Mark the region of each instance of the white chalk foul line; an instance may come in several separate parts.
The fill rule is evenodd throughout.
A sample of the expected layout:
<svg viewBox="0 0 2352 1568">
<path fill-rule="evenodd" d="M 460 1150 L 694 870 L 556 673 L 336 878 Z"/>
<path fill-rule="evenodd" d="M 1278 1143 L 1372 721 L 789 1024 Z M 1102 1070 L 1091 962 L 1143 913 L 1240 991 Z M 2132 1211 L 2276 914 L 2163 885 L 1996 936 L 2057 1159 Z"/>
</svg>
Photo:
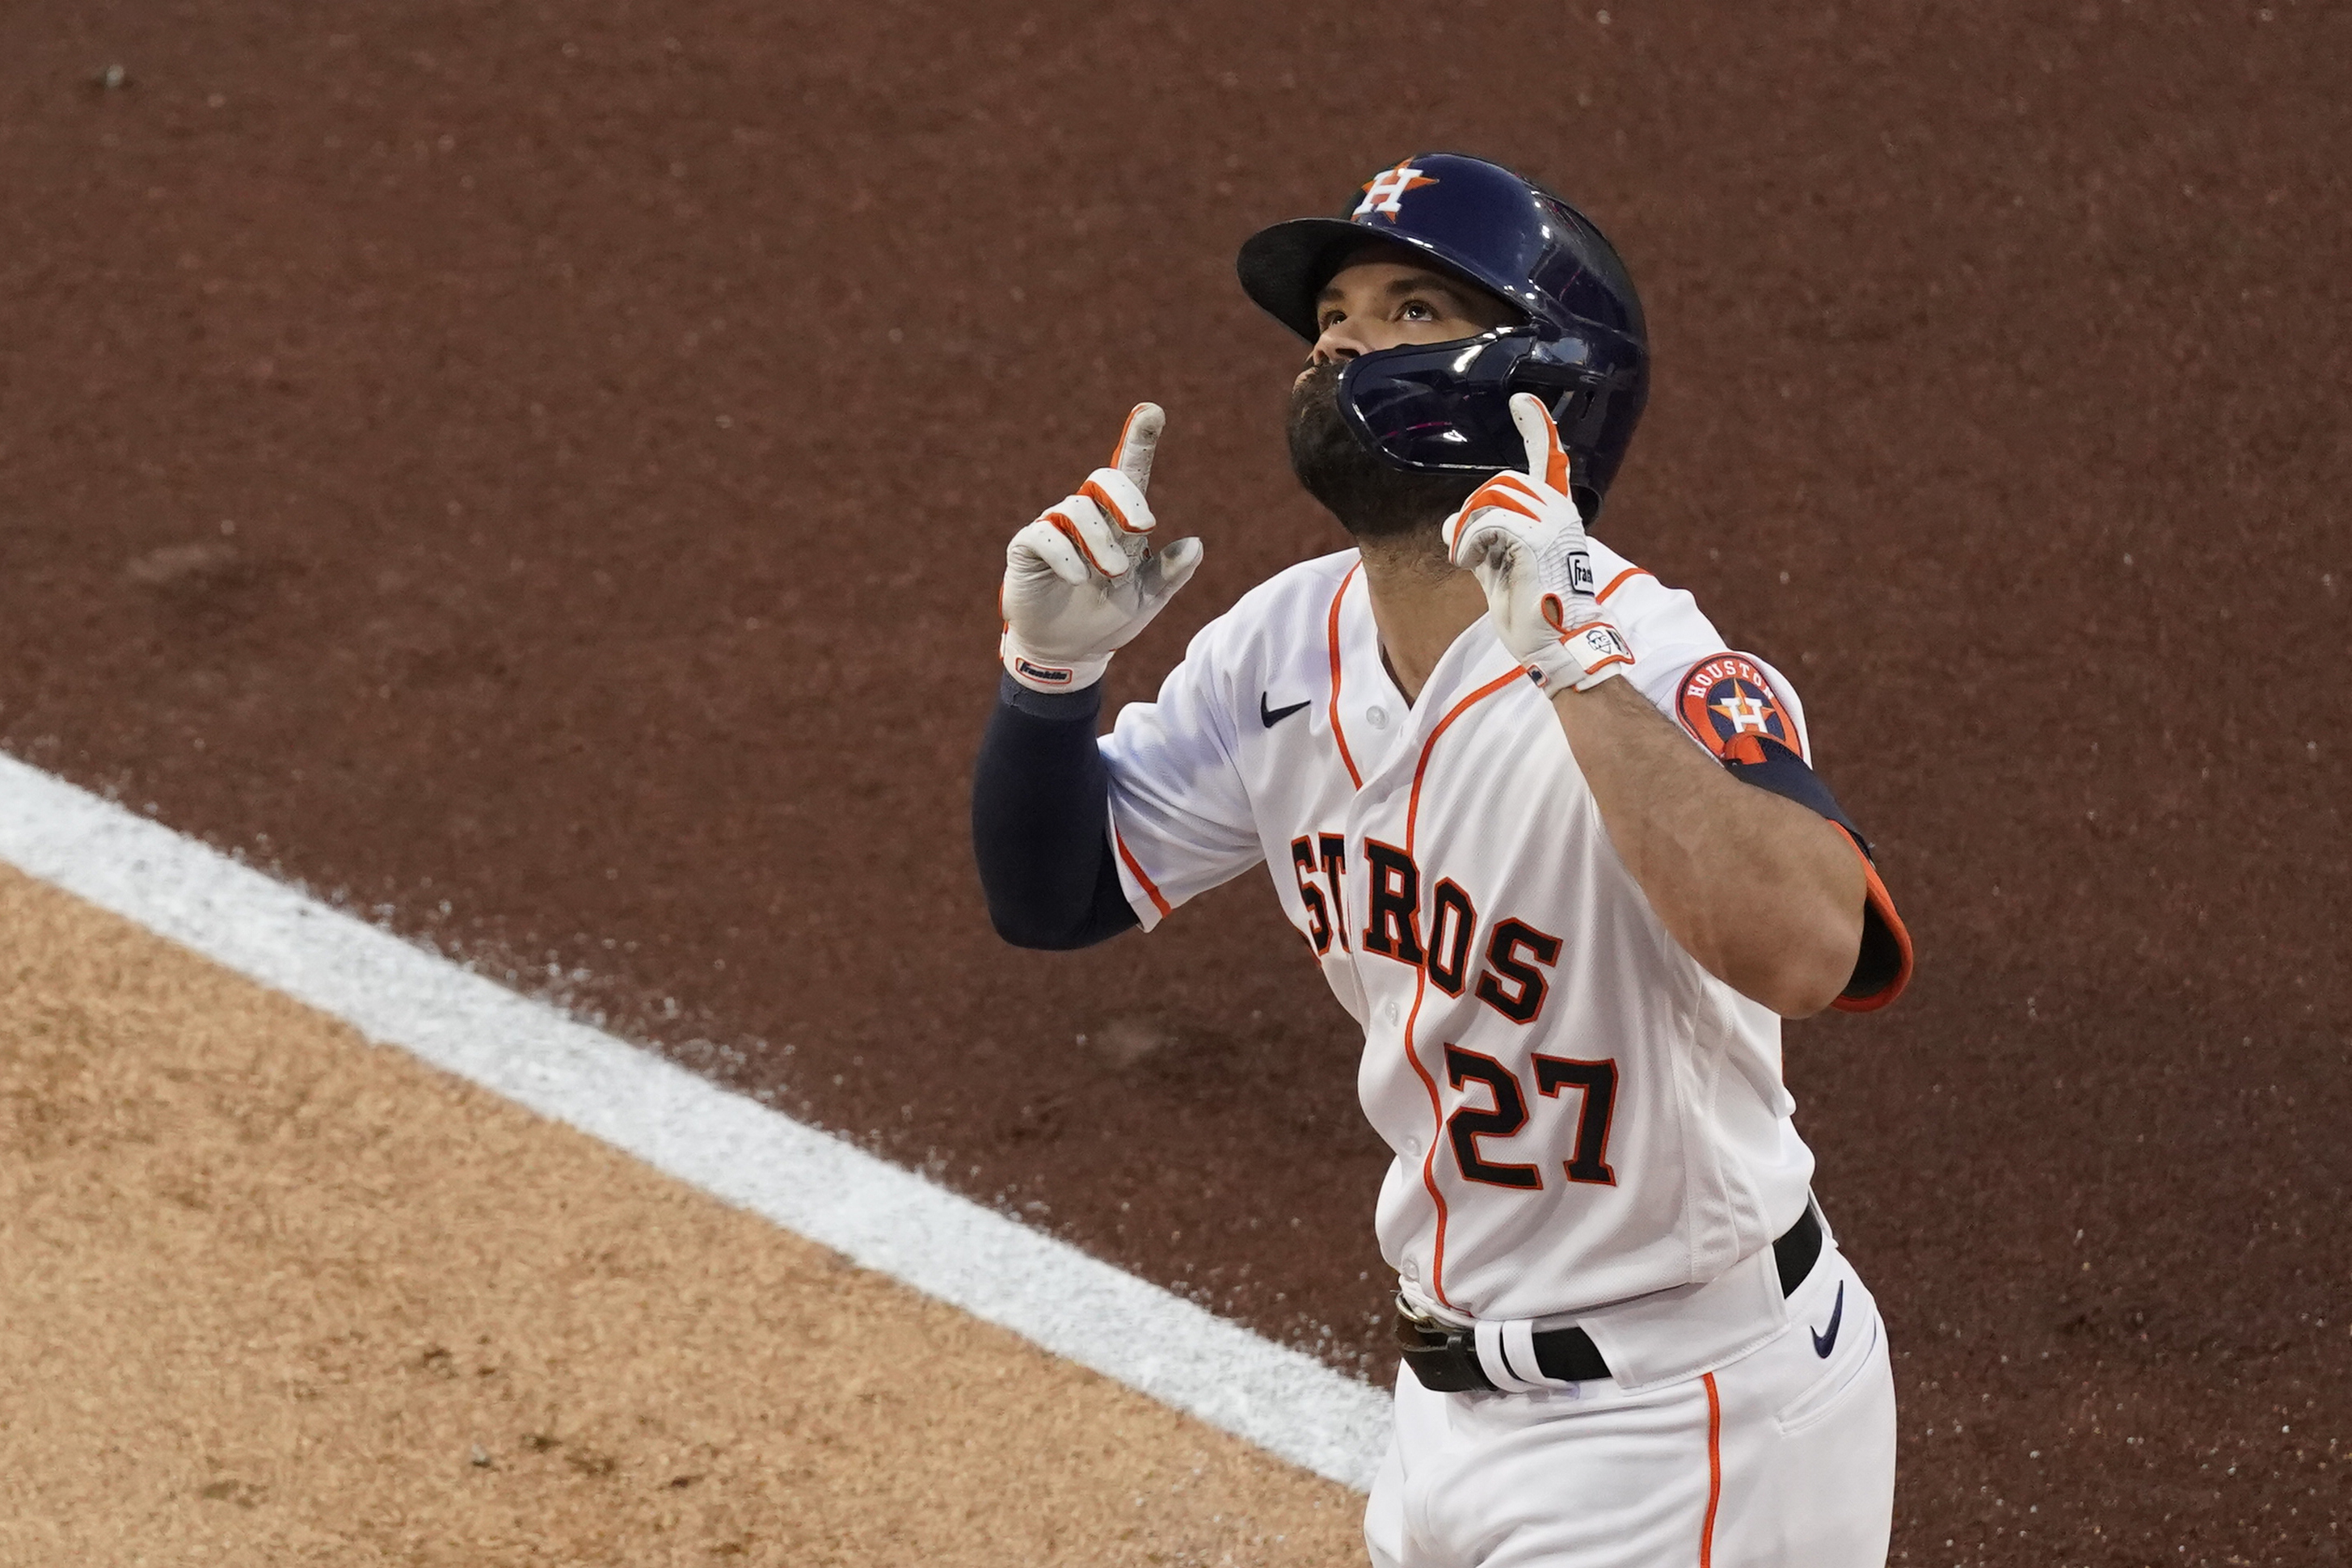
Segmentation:
<svg viewBox="0 0 2352 1568">
<path fill-rule="evenodd" d="M 1387 1437 L 1391 1396 L 908 1172 L 464 969 L 68 784 L 0 753 L 0 859 L 350 1025 L 362 1033 L 618 1147 L 664 1172 L 1327 1478 L 1367 1489 Z"/>
</svg>

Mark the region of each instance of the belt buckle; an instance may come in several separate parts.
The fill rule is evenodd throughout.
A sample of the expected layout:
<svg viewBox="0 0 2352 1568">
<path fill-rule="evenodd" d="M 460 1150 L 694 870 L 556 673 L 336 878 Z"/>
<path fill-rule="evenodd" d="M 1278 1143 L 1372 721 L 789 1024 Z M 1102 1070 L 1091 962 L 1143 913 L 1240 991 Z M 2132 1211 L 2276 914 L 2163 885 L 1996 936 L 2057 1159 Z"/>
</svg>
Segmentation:
<svg viewBox="0 0 2352 1568">
<path fill-rule="evenodd" d="M 1463 1331 L 1460 1325 L 1450 1323 L 1414 1303 L 1401 1290 L 1395 1293 L 1395 1305 L 1401 1323 L 1429 1339 L 1443 1342 L 1452 1334 Z"/>
<path fill-rule="evenodd" d="M 1475 1328 L 1449 1322 L 1412 1304 L 1400 1291 L 1397 1296 L 1396 1338 L 1415 1377 L 1425 1387 L 1440 1393 L 1495 1392 L 1495 1385 L 1483 1371 L 1476 1352 Z"/>
</svg>

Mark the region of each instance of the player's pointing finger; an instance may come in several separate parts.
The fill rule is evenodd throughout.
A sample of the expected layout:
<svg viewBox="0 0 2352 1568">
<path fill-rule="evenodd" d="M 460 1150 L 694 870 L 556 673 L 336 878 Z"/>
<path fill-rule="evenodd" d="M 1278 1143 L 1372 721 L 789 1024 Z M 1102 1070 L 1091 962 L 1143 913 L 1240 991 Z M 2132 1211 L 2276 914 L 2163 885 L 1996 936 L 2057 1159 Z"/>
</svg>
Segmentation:
<svg viewBox="0 0 2352 1568">
<path fill-rule="evenodd" d="M 1140 490 L 1148 489 L 1158 442 L 1164 427 L 1164 411 L 1156 404 L 1146 402 L 1133 406 L 1115 447 L 1109 466 L 1120 471 Z"/>
<path fill-rule="evenodd" d="M 1539 398 L 1522 392 L 1510 397 L 1509 411 L 1527 451 L 1527 473 L 1553 490 L 1565 494 L 1568 489 L 1569 465 L 1552 417 Z"/>
</svg>

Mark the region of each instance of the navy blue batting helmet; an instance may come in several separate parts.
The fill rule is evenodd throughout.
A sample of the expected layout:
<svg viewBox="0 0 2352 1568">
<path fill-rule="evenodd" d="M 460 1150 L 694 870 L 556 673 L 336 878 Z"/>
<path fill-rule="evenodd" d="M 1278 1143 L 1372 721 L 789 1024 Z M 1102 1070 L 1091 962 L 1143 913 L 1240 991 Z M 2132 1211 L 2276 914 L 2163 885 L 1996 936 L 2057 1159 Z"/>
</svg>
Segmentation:
<svg viewBox="0 0 2352 1568">
<path fill-rule="evenodd" d="M 1433 153 L 1407 158 L 1370 180 L 1343 216 L 1281 222 L 1249 237 L 1236 263 L 1243 288 L 1256 303 L 1310 343 L 1318 338 L 1317 296 L 1351 254 L 1375 240 L 1392 242 L 1499 296 L 1524 314 L 1525 321 L 1449 343 L 1403 346 L 1358 356 L 1341 375 L 1338 405 L 1357 438 L 1392 467 L 1417 471 L 1491 471 L 1520 466 L 1525 453 L 1507 409 L 1512 393 L 1533 392 L 1549 406 L 1571 461 L 1570 485 L 1588 521 L 1596 514 L 1637 425 L 1646 396 L 1648 353 L 1642 307 L 1622 261 L 1596 226 L 1564 199 L 1493 163 L 1458 154 Z"/>
</svg>

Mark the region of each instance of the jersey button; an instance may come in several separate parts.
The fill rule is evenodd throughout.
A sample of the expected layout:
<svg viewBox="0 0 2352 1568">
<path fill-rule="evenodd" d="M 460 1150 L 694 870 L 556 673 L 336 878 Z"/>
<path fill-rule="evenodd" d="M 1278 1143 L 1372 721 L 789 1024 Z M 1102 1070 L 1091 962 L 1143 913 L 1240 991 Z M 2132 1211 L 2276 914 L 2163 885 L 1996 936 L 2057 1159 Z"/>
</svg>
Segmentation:
<svg viewBox="0 0 2352 1568">
<path fill-rule="evenodd" d="M 1409 1157 L 1418 1157 L 1421 1152 L 1421 1146 L 1417 1138 L 1408 1138 L 1405 1142 L 1405 1149 Z"/>
<path fill-rule="evenodd" d="M 1385 1017 L 1387 1022 L 1391 1025 L 1397 1024 L 1401 1017 L 1401 1010 L 1399 1005 L 1392 1000 L 1385 1007 Z"/>
<path fill-rule="evenodd" d="M 1385 729 L 1389 721 L 1389 713 L 1383 706 L 1375 705 L 1369 708 L 1366 713 L 1367 721 L 1375 729 Z"/>
<path fill-rule="evenodd" d="M 1409 1259 L 1402 1268 L 1402 1273 L 1407 1280 L 1418 1281 L 1418 1267 L 1416 1261 Z"/>
</svg>

